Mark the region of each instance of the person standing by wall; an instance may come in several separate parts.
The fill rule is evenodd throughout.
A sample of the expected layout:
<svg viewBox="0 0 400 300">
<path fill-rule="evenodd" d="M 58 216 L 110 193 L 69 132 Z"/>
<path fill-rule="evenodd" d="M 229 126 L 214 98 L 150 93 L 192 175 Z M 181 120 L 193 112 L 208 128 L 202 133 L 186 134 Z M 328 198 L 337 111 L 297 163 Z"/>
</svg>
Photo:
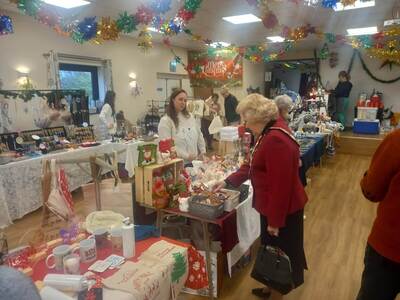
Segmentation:
<svg viewBox="0 0 400 300">
<path fill-rule="evenodd" d="M 346 124 L 346 115 L 349 105 L 349 96 L 353 85 L 350 81 L 350 75 L 345 71 L 341 71 L 338 76 L 339 80 L 338 84 L 335 89 L 336 105 L 336 111 L 338 120 L 345 128 Z"/>
<path fill-rule="evenodd" d="M 205 142 L 202 133 L 193 116 L 187 111 L 187 94 L 185 90 L 181 89 L 177 89 L 171 94 L 169 103 L 166 111 L 166 115 L 161 118 L 158 128 L 158 132 L 160 140 L 170 139 L 174 140 L 178 157 L 184 159 L 185 165 L 190 165 L 193 160 L 200 159 L 206 152 Z"/>
<path fill-rule="evenodd" d="M 369 236 L 366 248 L 364 262 L 365 267 L 363 272 L 361 286 L 357 300 L 373 300 L 377 299 L 388 300 L 394 300 L 400 292 L 400 222 L 399 213 L 400 215 L 400 130 L 398 129 L 387 136 L 382 142 L 373 156 L 369 169 L 365 174 L 361 182 L 361 188 L 364 195 L 367 199 L 373 202 L 379 202 L 376 218 Z"/>
<path fill-rule="evenodd" d="M 203 135 L 206 141 L 208 150 L 213 150 L 212 146 L 213 136 L 213 135 L 209 133 L 209 127 L 214 117 L 219 115 L 221 108 L 219 103 L 218 102 L 219 98 L 219 94 L 213 93 L 209 98 L 205 100 L 205 104 L 204 115 L 201 121 L 201 127 Z"/>
<path fill-rule="evenodd" d="M 225 116 L 227 121 L 227 125 L 230 126 L 234 126 L 239 125 L 240 121 L 240 117 L 238 113 L 237 115 L 236 108 L 238 104 L 238 101 L 236 97 L 232 95 L 226 87 L 223 87 L 221 91 L 221 95 L 224 97 L 225 101 L 224 100 Z"/>
<path fill-rule="evenodd" d="M 113 134 L 115 134 L 116 130 L 115 111 L 115 99 L 116 95 L 114 91 L 107 91 L 106 95 L 105 96 L 104 104 L 102 108 L 99 116 L 100 124 L 100 140 L 103 140 L 110 139 Z"/>
</svg>

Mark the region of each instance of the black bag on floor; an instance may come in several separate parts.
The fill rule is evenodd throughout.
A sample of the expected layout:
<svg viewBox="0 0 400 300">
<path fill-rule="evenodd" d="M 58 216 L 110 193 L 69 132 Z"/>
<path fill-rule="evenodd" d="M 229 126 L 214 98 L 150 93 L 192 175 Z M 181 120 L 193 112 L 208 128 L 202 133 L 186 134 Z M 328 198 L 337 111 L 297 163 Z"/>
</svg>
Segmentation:
<svg viewBox="0 0 400 300">
<path fill-rule="evenodd" d="M 292 276 L 292 272 L 290 260 L 288 256 L 281 250 L 277 247 L 261 245 L 258 251 L 257 256 L 251 275 L 251 277 L 270 288 L 275 290 L 279 292 L 284 295 L 289 293 L 294 287 Z"/>
</svg>

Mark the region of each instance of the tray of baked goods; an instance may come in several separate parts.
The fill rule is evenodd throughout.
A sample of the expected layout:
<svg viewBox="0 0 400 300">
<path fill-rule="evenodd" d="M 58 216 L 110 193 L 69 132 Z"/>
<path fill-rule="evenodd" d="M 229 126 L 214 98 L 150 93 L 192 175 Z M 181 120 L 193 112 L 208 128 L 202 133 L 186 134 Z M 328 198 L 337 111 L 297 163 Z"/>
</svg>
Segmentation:
<svg viewBox="0 0 400 300">
<path fill-rule="evenodd" d="M 193 196 L 189 199 L 189 212 L 194 215 L 200 217 L 210 219 L 215 219 L 219 217 L 226 211 L 231 211 L 239 204 L 239 200 L 240 192 L 226 189 L 223 189 L 218 192 L 209 192 L 204 190 L 197 194 Z"/>
</svg>

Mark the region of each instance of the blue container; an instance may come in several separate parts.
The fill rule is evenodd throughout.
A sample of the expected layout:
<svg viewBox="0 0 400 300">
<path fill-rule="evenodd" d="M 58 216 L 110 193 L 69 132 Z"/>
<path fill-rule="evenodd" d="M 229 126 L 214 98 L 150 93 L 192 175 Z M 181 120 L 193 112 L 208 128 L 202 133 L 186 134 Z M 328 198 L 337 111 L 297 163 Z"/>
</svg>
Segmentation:
<svg viewBox="0 0 400 300">
<path fill-rule="evenodd" d="M 379 134 L 380 132 L 380 125 L 379 120 L 370 121 L 364 120 L 359 120 L 355 119 L 353 125 L 353 133 L 360 134 Z"/>
</svg>

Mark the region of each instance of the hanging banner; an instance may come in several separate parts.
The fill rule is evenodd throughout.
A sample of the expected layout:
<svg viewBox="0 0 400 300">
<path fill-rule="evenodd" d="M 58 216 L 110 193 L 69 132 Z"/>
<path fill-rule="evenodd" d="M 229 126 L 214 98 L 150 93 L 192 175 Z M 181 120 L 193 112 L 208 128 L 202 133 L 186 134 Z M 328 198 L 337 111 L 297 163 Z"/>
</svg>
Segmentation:
<svg viewBox="0 0 400 300">
<path fill-rule="evenodd" d="M 188 70 L 192 87 L 218 87 L 227 86 L 231 87 L 236 86 L 242 86 L 243 76 L 243 62 L 242 57 L 237 51 L 233 50 L 222 49 L 209 52 L 189 52 L 188 57 Z"/>
</svg>

